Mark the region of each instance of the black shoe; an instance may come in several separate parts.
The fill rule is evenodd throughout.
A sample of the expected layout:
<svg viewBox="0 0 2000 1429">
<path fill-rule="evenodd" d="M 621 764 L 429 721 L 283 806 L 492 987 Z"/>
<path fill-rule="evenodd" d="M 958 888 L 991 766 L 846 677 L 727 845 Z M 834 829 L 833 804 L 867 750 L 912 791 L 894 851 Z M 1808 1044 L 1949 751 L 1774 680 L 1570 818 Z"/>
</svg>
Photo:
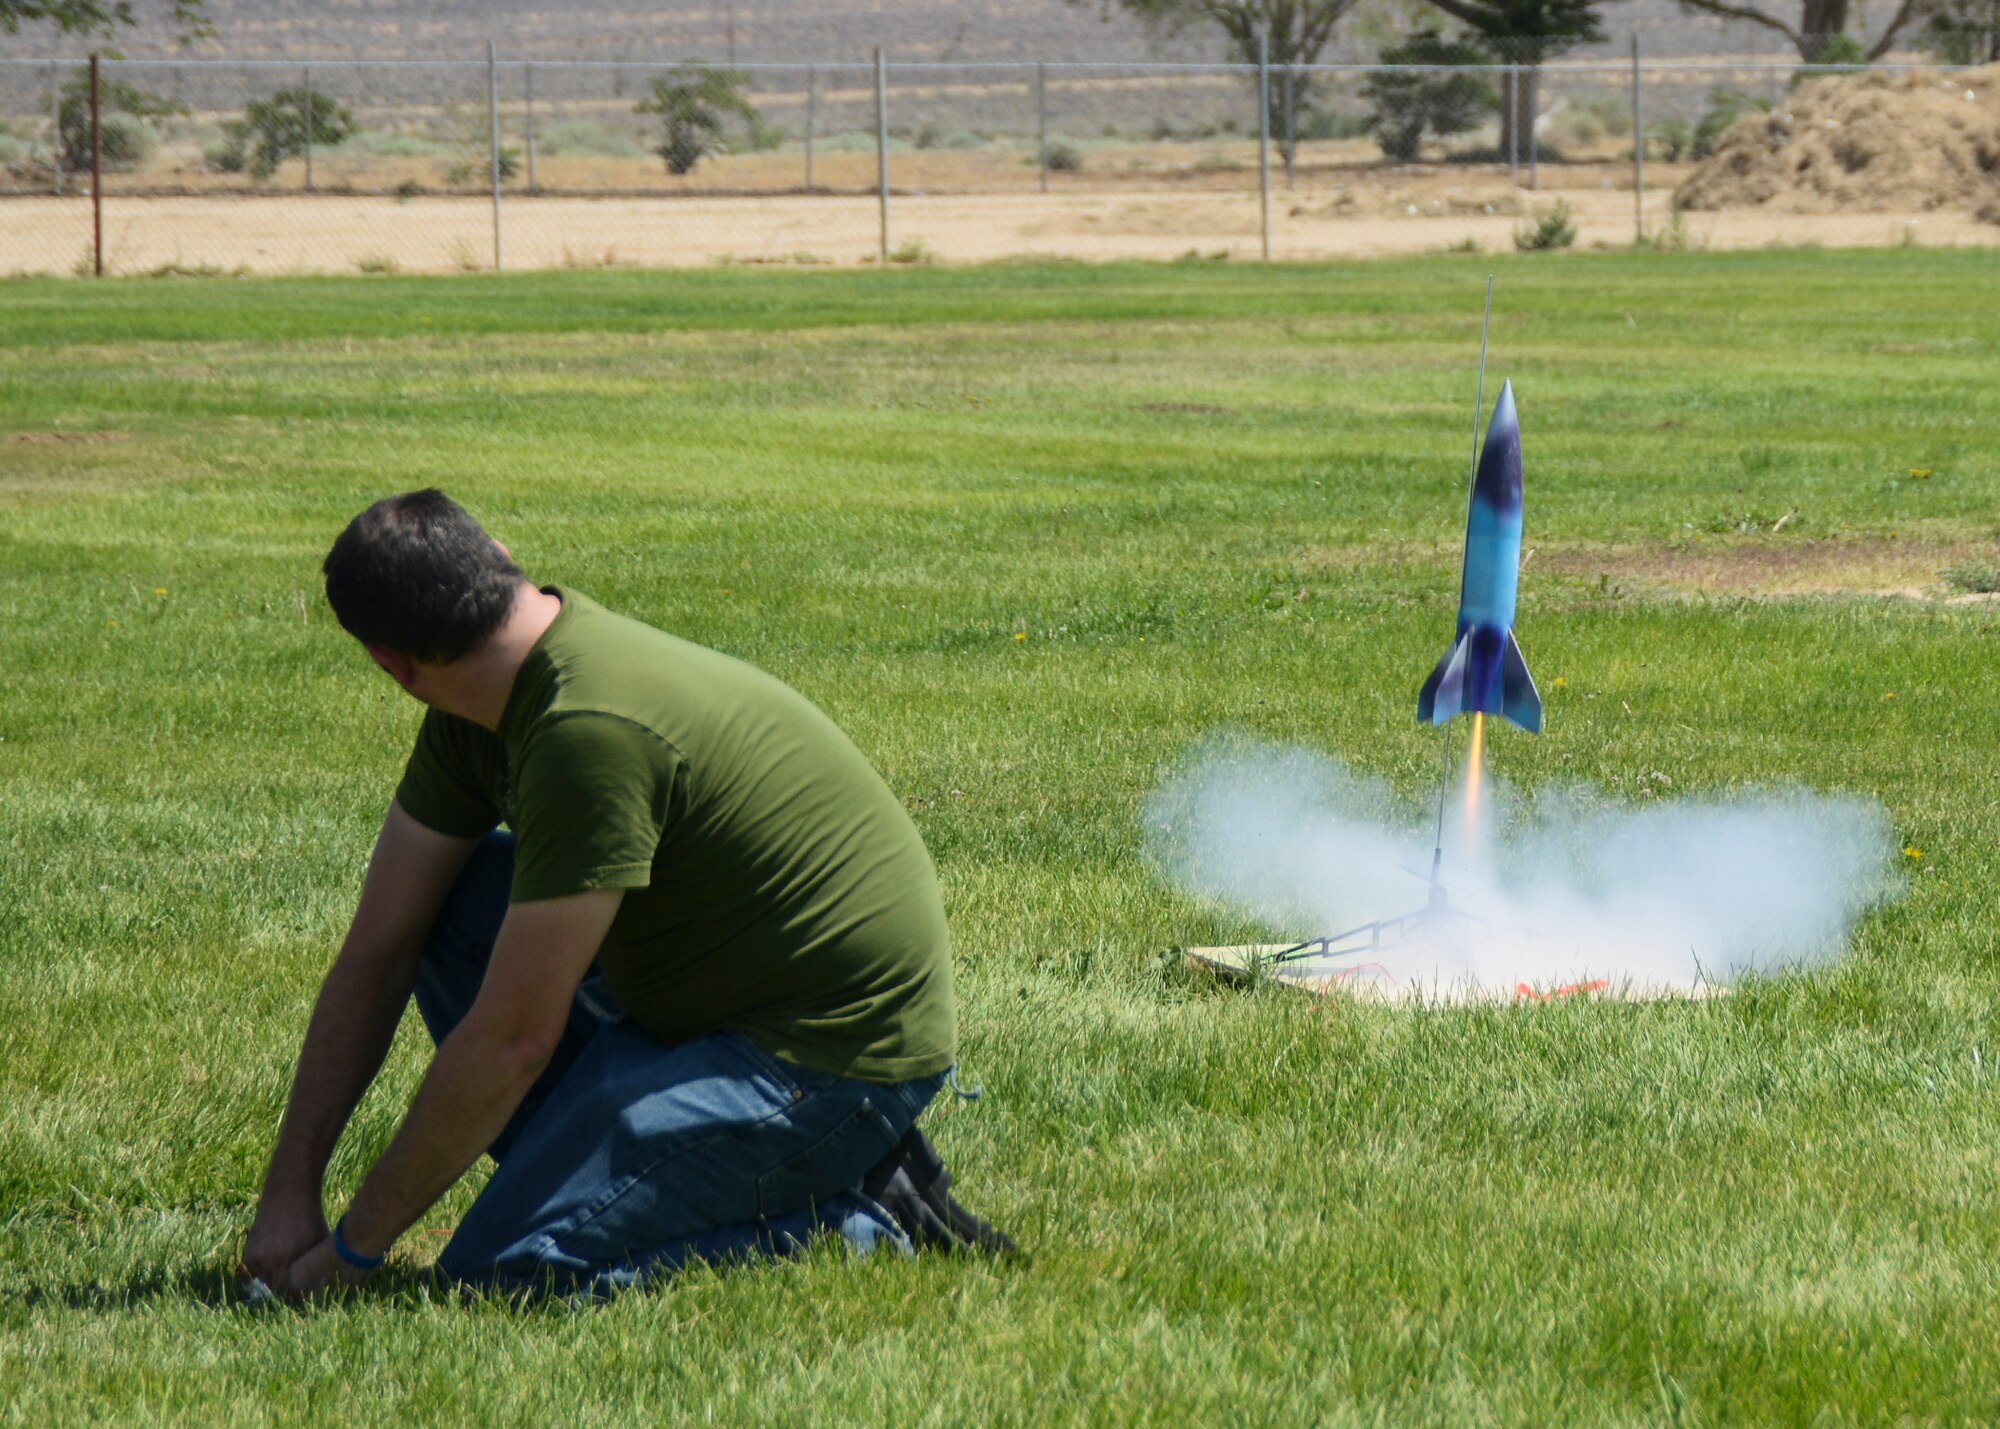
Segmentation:
<svg viewBox="0 0 2000 1429">
<path fill-rule="evenodd" d="M 932 1143 L 913 1125 L 886 1157 L 864 1177 L 859 1190 L 889 1213 L 919 1251 L 972 1252 L 994 1255 L 1018 1255 L 1018 1248 L 1011 1238 L 958 1203 L 950 1194 L 951 1176 Z"/>
</svg>

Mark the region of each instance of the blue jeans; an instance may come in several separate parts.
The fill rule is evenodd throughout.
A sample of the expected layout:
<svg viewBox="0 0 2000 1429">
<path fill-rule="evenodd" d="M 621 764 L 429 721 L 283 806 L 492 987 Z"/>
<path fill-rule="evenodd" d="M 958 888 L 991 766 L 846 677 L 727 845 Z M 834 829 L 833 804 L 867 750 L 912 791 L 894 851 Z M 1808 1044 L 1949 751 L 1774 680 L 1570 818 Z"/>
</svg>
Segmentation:
<svg viewBox="0 0 2000 1429">
<path fill-rule="evenodd" d="M 908 1254 L 909 1240 L 873 1202 L 852 1192 L 865 1172 L 888 1153 L 942 1086 L 944 1074 L 898 1083 L 873 1083 L 824 1073 L 780 1060 L 740 1033 L 717 1033 L 679 1044 L 664 1043 L 623 1017 L 594 975 L 577 990 L 559 1049 L 489 1151 L 498 1166 L 441 1255 L 438 1268 L 453 1278 L 472 1283 L 609 1289 L 692 1262 L 794 1253 L 818 1227 L 836 1231 L 863 1252 L 885 1245 Z M 514 856 L 513 836 L 497 831 L 482 840 L 451 894 L 423 954 L 414 996 L 434 1041 L 442 1041 L 473 1004 L 506 910 Z"/>
</svg>

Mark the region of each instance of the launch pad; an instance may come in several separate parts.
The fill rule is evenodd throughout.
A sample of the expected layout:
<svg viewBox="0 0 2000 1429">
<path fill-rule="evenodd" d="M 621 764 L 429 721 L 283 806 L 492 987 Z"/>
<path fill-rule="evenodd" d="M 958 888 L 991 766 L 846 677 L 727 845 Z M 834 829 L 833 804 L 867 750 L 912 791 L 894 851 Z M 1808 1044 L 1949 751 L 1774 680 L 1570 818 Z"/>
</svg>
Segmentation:
<svg viewBox="0 0 2000 1429">
<path fill-rule="evenodd" d="M 1576 997 L 1620 1001 L 1706 999 L 1727 990 L 1704 980 L 1636 979 L 1627 971 L 1615 978 L 1591 974 L 1586 950 L 1534 931 L 1454 909 L 1442 888 L 1434 885 L 1427 906 L 1398 917 L 1362 924 L 1341 933 L 1299 942 L 1188 948 L 1183 955 L 1190 966 L 1204 967 L 1233 981 L 1269 980 L 1318 996 L 1346 996 L 1361 1001 L 1439 1005 L 1549 1001 Z M 1548 969 L 1548 977 L 1481 976 L 1481 964 Z"/>
</svg>

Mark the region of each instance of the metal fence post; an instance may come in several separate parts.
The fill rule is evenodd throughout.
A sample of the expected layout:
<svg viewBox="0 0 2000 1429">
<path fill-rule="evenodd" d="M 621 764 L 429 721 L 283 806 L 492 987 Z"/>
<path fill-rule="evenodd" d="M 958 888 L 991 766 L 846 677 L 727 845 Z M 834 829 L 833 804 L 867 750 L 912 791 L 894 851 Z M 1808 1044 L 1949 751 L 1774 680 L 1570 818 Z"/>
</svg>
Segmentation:
<svg viewBox="0 0 2000 1429">
<path fill-rule="evenodd" d="M 98 53 L 92 52 L 89 62 L 89 100 L 91 143 L 91 187 L 93 218 L 93 268 L 95 277 L 103 277 L 105 270 L 102 215 L 102 151 L 100 61 Z"/>
<path fill-rule="evenodd" d="M 886 101 L 886 63 L 883 49 L 878 46 L 874 51 L 878 153 L 878 184 L 880 219 L 879 253 L 882 262 L 886 264 L 890 256 L 890 197 L 887 146 L 888 139 Z"/>
<path fill-rule="evenodd" d="M 806 78 L 806 101 L 804 137 L 805 191 L 810 196 L 814 190 L 813 162 L 814 158 L 814 134 L 816 119 L 816 66 L 808 63 Z"/>
<path fill-rule="evenodd" d="M 1296 139 L 1295 112 L 1295 68 L 1289 63 L 1284 71 L 1283 88 L 1283 107 L 1284 127 L 1283 150 L 1286 178 L 1286 186 L 1289 191 L 1295 187 L 1295 161 Z"/>
<path fill-rule="evenodd" d="M 1262 258 L 1267 262 L 1271 256 L 1270 229 L 1270 154 L 1268 35 L 1260 34 L 1258 42 L 1257 69 L 1258 85 L 1260 233 Z"/>
<path fill-rule="evenodd" d="M 1509 177 L 1510 187 L 1519 187 L 1518 169 L 1519 145 L 1518 67 L 1510 63 L 1507 78 L 1507 118 L 1505 127 L 1507 132 Z"/>
<path fill-rule="evenodd" d="M 302 102 L 304 125 L 305 190 L 309 193 L 314 190 L 314 132 L 316 127 L 310 62 L 303 65 Z"/>
<path fill-rule="evenodd" d="M 1539 102 L 1539 62 L 1536 63 L 1534 79 L 1529 88 L 1527 107 L 1529 111 L 1527 118 L 1529 165 L 1529 189 L 1539 192 L 1539 143 L 1537 129 Z"/>
<path fill-rule="evenodd" d="M 56 196 L 61 196 L 64 190 L 63 148 L 61 130 L 61 84 L 59 68 L 53 61 L 50 66 L 51 97 L 50 101 L 51 149 L 53 192 Z"/>
<path fill-rule="evenodd" d="M 1642 95 L 1641 42 L 1636 31 L 1631 38 L 1632 68 L 1632 102 L 1634 137 L 1635 215 L 1635 243 L 1643 243 L 1645 239 L 1645 205 L 1644 162 L 1645 132 Z"/>
<path fill-rule="evenodd" d="M 531 60 L 524 61 L 525 137 L 526 182 L 530 194 L 538 192 L 538 183 L 536 169 L 536 135 L 533 82 L 533 66 Z"/>
<path fill-rule="evenodd" d="M 501 200 L 500 143 L 496 48 L 494 41 L 489 39 L 487 57 L 489 112 L 489 149 L 492 201 L 494 271 L 504 271 L 504 257 Z"/>
<path fill-rule="evenodd" d="M 1047 193 L 1049 189 L 1049 151 L 1047 125 L 1046 63 L 1038 62 L 1036 68 L 1037 116 L 1039 185 L 1041 192 Z"/>
</svg>

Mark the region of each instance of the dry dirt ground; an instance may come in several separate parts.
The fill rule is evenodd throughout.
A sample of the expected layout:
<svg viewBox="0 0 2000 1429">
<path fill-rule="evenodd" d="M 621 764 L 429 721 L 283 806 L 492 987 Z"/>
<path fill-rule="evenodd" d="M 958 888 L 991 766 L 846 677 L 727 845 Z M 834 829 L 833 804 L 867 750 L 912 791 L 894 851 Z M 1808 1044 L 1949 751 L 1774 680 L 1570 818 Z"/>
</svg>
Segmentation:
<svg viewBox="0 0 2000 1429">
<path fill-rule="evenodd" d="M 106 199 L 104 223 L 107 264 L 114 273 L 209 267 L 267 272 L 444 271 L 492 266 L 495 222 L 490 201 L 466 197 L 325 196 L 268 198 L 168 197 Z M 874 261 L 880 243 L 877 201 L 871 195 L 743 197 L 507 198 L 501 215 L 507 268 L 755 262 L 851 264 Z M 950 195 L 896 194 L 891 203 L 890 244 L 904 259 L 970 262 L 1028 256 L 1096 260 L 1259 254 L 1259 205 L 1254 195 L 1203 190 Z M 1575 213 L 1578 247 L 1632 243 L 1636 219 L 1629 180 L 1582 184 L 1566 171 L 1534 194 L 1465 178 L 1308 189 L 1274 195 L 1271 216 L 1272 256 L 1283 258 L 1404 254 L 1474 244 L 1488 251 L 1510 248 L 1527 210 L 1565 201 Z M 1784 214 L 1736 211 L 1684 216 L 1681 230 L 1689 247 L 1962 245 L 2000 242 L 2000 228 L 1947 213 Z M 87 200 L 15 197 L 0 202 L 0 273 L 69 273 L 88 266 L 92 222 Z M 1647 228 L 1655 232 L 1668 222 L 1665 188 L 1649 198 Z"/>
</svg>

